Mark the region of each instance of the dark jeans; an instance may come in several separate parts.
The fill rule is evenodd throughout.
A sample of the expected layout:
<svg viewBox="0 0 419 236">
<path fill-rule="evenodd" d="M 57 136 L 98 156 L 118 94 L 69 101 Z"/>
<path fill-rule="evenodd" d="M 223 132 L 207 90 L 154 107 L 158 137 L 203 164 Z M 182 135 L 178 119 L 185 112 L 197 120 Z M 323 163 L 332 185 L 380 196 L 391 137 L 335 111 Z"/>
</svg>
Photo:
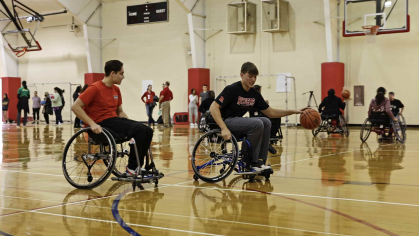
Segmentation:
<svg viewBox="0 0 419 236">
<path fill-rule="evenodd" d="M 127 137 L 134 138 L 136 143 L 140 161 L 140 166 L 144 165 L 144 158 L 150 146 L 153 135 L 153 130 L 149 127 L 139 122 L 131 120 L 124 118 L 114 117 L 116 118 L 110 118 L 98 123 L 101 126 L 109 129 L 116 133 L 120 138 Z M 138 167 L 136 157 L 135 150 L 131 145 L 128 164 L 128 168 L 135 170 Z"/>
<path fill-rule="evenodd" d="M 39 115 L 40 108 L 33 108 L 33 119 L 34 121 L 38 120 L 38 122 L 40 118 Z"/>
<path fill-rule="evenodd" d="M 46 124 L 49 124 L 49 114 L 48 113 L 44 113 L 44 116 Z"/>
<path fill-rule="evenodd" d="M 54 107 L 54 110 L 56 118 L 56 124 L 60 123 L 58 122 L 63 123 L 62 119 L 61 110 L 63 109 L 59 108 L 61 109 L 55 109 Z"/>
<path fill-rule="evenodd" d="M 80 120 L 77 116 L 75 119 L 74 127 L 81 127 Z"/>
<path fill-rule="evenodd" d="M 146 104 L 146 108 L 148 119 L 148 125 L 152 124 L 152 123 L 154 124 L 155 122 L 153 118 L 152 119 L 153 111 L 155 106 L 152 106 L 152 104 Z"/>
<path fill-rule="evenodd" d="M 18 126 L 20 125 L 21 117 L 21 110 L 23 109 L 18 109 L 17 119 L 16 121 Z M 27 113 L 23 108 L 24 112 L 24 116 L 23 125 L 26 125 L 27 121 Z"/>
</svg>

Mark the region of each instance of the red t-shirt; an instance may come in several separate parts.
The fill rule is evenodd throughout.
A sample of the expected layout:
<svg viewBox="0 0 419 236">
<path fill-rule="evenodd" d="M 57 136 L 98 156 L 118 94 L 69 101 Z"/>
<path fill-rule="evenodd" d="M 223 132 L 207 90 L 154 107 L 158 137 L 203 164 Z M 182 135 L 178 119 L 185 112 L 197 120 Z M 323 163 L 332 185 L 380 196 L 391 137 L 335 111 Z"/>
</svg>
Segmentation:
<svg viewBox="0 0 419 236">
<path fill-rule="evenodd" d="M 161 102 L 161 103 L 164 102 L 168 101 L 173 100 L 173 95 L 171 90 L 167 87 L 160 93 L 160 96 L 164 96 L 164 97 Z"/>
<path fill-rule="evenodd" d="M 118 117 L 117 112 L 118 107 L 122 105 L 122 99 L 121 95 L 120 90 L 117 86 L 107 87 L 102 81 L 98 81 L 89 86 L 79 97 L 85 105 L 84 110 L 89 117 L 96 123 L 98 123 L 106 119 Z"/>
<path fill-rule="evenodd" d="M 153 103 L 153 101 L 155 94 L 153 91 L 151 93 L 147 91 L 146 91 L 141 98 L 142 101 L 147 104 Z M 146 101 L 144 101 L 144 98 L 146 98 Z"/>
</svg>

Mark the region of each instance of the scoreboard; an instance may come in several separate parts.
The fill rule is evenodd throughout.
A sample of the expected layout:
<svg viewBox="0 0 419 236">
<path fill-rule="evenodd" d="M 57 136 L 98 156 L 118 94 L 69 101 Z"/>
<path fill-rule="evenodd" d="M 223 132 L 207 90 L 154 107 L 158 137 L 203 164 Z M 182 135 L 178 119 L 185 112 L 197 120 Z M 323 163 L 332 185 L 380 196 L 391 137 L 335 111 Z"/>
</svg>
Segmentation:
<svg viewBox="0 0 419 236">
<path fill-rule="evenodd" d="M 163 22 L 167 22 L 168 20 L 168 3 L 167 1 L 165 2 L 160 2 L 144 4 L 132 6 L 127 6 L 127 23 L 128 25 L 148 23 Z"/>
</svg>

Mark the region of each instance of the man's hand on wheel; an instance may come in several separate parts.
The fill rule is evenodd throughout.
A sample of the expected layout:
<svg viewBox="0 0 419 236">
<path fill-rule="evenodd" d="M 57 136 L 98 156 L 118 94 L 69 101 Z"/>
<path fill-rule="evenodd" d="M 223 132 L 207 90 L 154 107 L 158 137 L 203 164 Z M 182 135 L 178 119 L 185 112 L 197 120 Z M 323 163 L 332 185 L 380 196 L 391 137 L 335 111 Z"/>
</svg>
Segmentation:
<svg viewBox="0 0 419 236">
<path fill-rule="evenodd" d="M 102 133 L 102 128 L 101 126 L 97 124 L 94 124 L 90 126 L 91 130 L 95 133 L 98 134 Z"/>
<path fill-rule="evenodd" d="M 227 129 L 223 129 L 221 133 L 223 138 L 225 139 L 223 140 L 230 140 L 231 138 L 231 132 L 226 128 Z"/>
</svg>

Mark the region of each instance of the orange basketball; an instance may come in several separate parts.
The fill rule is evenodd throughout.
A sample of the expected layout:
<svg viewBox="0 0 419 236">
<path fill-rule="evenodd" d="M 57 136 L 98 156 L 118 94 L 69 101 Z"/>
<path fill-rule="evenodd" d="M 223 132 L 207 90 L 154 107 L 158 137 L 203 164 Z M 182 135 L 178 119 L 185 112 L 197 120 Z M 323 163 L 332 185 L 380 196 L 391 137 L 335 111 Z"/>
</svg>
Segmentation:
<svg viewBox="0 0 419 236">
<path fill-rule="evenodd" d="M 312 109 L 305 109 L 300 116 L 300 123 L 305 129 L 309 129 L 312 130 L 316 128 L 320 125 L 321 121 L 321 117 L 319 113 L 316 110 Z"/>
<path fill-rule="evenodd" d="M 341 94 L 344 99 L 349 99 L 351 94 L 349 90 L 343 90 Z"/>
</svg>

